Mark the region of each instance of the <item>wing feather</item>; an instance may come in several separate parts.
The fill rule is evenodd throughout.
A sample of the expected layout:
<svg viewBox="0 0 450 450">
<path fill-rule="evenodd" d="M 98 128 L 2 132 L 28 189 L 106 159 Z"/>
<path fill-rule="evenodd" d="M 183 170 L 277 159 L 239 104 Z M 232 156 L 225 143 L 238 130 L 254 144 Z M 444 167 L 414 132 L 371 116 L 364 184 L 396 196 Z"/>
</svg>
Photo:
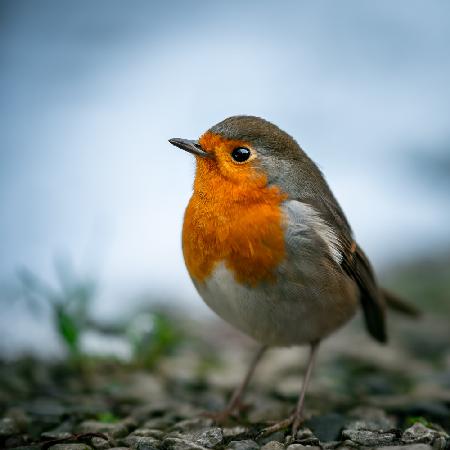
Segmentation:
<svg viewBox="0 0 450 450">
<path fill-rule="evenodd" d="M 320 203 L 318 202 L 311 206 L 318 211 L 321 216 L 332 229 L 339 243 L 342 257 L 340 265 L 343 270 L 357 285 L 359 289 L 359 298 L 363 310 L 366 326 L 370 334 L 378 341 L 382 343 L 387 342 L 387 338 L 385 304 L 384 296 L 376 280 L 374 272 L 368 259 L 361 248 L 355 242 L 352 235 L 352 231 L 344 214 L 336 200 L 332 197 L 325 195 Z"/>
</svg>

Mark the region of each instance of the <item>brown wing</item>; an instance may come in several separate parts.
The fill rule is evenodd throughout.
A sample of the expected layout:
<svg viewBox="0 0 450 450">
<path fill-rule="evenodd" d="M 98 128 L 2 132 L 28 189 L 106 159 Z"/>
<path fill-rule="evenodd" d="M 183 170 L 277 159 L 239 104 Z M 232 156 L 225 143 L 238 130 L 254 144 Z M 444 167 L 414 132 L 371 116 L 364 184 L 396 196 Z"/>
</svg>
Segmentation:
<svg viewBox="0 0 450 450">
<path fill-rule="evenodd" d="M 345 273 L 356 282 L 360 292 L 360 301 L 363 311 L 366 325 L 369 332 L 376 340 L 383 343 L 387 342 L 386 320 L 385 307 L 385 300 L 382 292 L 376 281 L 375 275 L 368 259 L 362 250 L 353 239 L 351 228 L 342 210 L 326 184 L 321 193 L 320 197 L 310 198 L 307 201 L 320 212 L 322 216 L 333 229 L 337 235 L 342 246 L 343 254 L 343 259 L 341 266 Z M 322 198 L 319 203 L 316 198 Z"/>
<path fill-rule="evenodd" d="M 360 301 L 363 309 L 366 325 L 370 334 L 377 340 L 382 343 L 387 342 L 385 300 L 382 292 L 377 284 L 373 270 L 366 256 L 360 247 L 353 241 L 346 240 L 342 243 L 344 246 L 344 253 L 341 265 L 344 270 L 358 285 L 360 292 Z"/>
</svg>

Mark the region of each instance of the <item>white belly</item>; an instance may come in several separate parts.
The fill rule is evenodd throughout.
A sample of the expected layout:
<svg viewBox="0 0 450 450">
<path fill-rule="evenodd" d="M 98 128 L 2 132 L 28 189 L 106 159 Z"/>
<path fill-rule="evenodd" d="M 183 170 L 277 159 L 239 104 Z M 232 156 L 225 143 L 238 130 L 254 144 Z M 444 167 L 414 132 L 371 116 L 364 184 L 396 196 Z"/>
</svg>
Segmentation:
<svg viewBox="0 0 450 450">
<path fill-rule="evenodd" d="M 220 262 L 210 276 L 204 283 L 195 283 L 197 290 L 207 305 L 221 317 L 235 327 L 261 343 L 274 346 L 287 346 L 305 344 L 323 338 L 351 318 L 357 308 L 356 290 L 353 285 L 346 286 L 339 294 L 332 297 L 323 288 L 319 292 L 304 285 L 297 284 L 282 279 L 274 284 L 264 284 L 255 288 L 242 285 L 236 282 L 232 273 L 226 268 L 224 264 Z"/>
</svg>

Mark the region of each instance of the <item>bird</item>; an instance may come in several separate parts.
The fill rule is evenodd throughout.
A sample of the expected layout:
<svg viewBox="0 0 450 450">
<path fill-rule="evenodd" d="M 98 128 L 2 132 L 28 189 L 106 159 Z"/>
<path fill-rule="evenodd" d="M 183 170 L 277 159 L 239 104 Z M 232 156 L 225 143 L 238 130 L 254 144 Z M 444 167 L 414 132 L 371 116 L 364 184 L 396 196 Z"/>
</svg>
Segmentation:
<svg viewBox="0 0 450 450">
<path fill-rule="evenodd" d="M 262 118 L 248 115 L 230 116 L 208 129 L 198 140 L 171 138 L 168 142 L 196 156 L 196 168 L 192 195 L 185 211 L 182 232 L 182 246 L 185 263 L 192 281 L 203 300 L 218 316 L 260 344 L 241 384 L 237 387 L 224 410 L 214 417 L 223 421 L 234 413 L 239 405 L 258 363 L 268 348 L 308 345 L 310 349 L 304 378 L 294 412 L 286 419 L 266 428 L 267 434 L 291 426 L 291 435 L 295 436 L 304 419 L 305 397 L 320 343 L 352 318 L 358 309 L 362 308 L 368 332 L 378 342 L 387 343 L 386 305 L 415 316 L 414 308 L 380 286 L 368 258 L 357 243 L 347 218 L 318 167 L 293 138 L 274 124 Z"/>
</svg>

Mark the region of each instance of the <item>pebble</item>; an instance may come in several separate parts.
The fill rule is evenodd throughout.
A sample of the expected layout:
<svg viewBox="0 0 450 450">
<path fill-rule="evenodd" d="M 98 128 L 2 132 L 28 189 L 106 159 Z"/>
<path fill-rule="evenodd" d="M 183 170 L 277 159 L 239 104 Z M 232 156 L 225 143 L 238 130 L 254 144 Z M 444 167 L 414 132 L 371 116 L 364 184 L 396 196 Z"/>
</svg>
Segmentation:
<svg viewBox="0 0 450 450">
<path fill-rule="evenodd" d="M 110 444 L 109 441 L 100 437 L 93 437 L 91 440 L 91 444 L 95 449 L 100 450 L 105 450 L 110 448 Z"/>
<path fill-rule="evenodd" d="M 47 432 L 41 433 L 41 437 L 44 439 L 48 440 L 61 439 L 67 439 L 71 437 L 73 433 L 61 431 L 49 431 Z"/>
<path fill-rule="evenodd" d="M 366 429 L 374 431 L 388 431 L 396 428 L 397 424 L 395 419 L 387 415 L 385 411 L 379 408 L 366 406 L 361 406 L 353 409 L 349 412 L 349 416 L 353 417 L 358 420 L 353 421 L 354 424 L 363 421 L 366 425 Z M 347 429 L 352 429 L 351 422 L 344 427 Z"/>
<path fill-rule="evenodd" d="M 143 428 L 137 428 L 129 435 L 132 436 L 151 437 L 160 440 L 162 440 L 165 434 L 163 431 L 155 429 Z"/>
<path fill-rule="evenodd" d="M 386 445 L 392 442 L 396 439 L 396 435 L 393 433 L 384 433 L 376 432 L 368 430 L 347 430 L 347 429 L 342 432 L 343 437 L 351 440 L 351 441 L 364 446 L 369 446 Z"/>
<path fill-rule="evenodd" d="M 129 431 L 127 426 L 123 422 L 111 423 L 106 423 L 90 420 L 81 423 L 78 427 L 78 433 L 104 433 L 113 438 L 118 438 L 123 437 L 127 435 Z"/>
<path fill-rule="evenodd" d="M 284 450 L 284 446 L 281 442 L 275 441 L 271 441 L 262 446 L 260 450 Z"/>
<path fill-rule="evenodd" d="M 130 435 L 120 441 L 120 443 L 125 445 L 129 447 L 134 450 L 159 450 L 162 444 L 161 441 L 152 437 Z"/>
<path fill-rule="evenodd" d="M 293 443 L 295 444 L 292 444 L 287 447 L 287 450 L 320 450 L 320 447 L 318 446 L 302 445 L 304 444 Z"/>
<path fill-rule="evenodd" d="M 163 440 L 163 446 L 165 450 L 207 450 L 207 448 L 188 440 L 182 438 L 174 437 L 168 437 Z"/>
<path fill-rule="evenodd" d="M 233 427 L 227 427 L 222 429 L 224 438 L 226 439 L 230 439 L 245 435 L 249 433 L 249 428 L 242 426 L 237 426 Z"/>
<path fill-rule="evenodd" d="M 440 434 L 436 431 L 428 428 L 420 422 L 417 422 L 409 428 L 405 430 L 402 436 L 402 441 L 406 443 L 430 443 Z"/>
<path fill-rule="evenodd" d="M 341 443 L 340 441 L 330 441 L 328 442 L 322 442 L 321 444 L 323 449 L 326 450 L 333 450 L 342 444 Z"/>
<path fill-rule="evenodd" d="M 412 445 L 391 446 L 375 447 L 374 450 L 432 450 L 433 448 L 432 446 L 425 444 L 410 444 Z"/>
<path fill-rule="evenodd" d="M 20 432 L 20 430 L 16 422 L 12 419 L 8 417 L 7 417 L 0 419 L 0 437 L 7 437 L 16 434 Z"/>
<path fill-rule="evenodd" d="M 227 445 L 227 449 L 236 450 L 259 450 L 259 446 L 255 441 L 251 440 L 242 440 L 240 441 L 232 441 Z"/>
<path fill-rule="evenodd" d="M 80 443 L 70 443 L 68 444 L 57 444 L 50 447 L 49 446 L 49 450 L 92 450 L 92 447 L 86 444 Z"/>
<path fill-rule="evenodd" d="M 293 402 L 281 400 L 277 394 L 275 383 L 283 388 L 291 378 L 293 394 L 298 370 L 293 370 L 292 357 L 288 357 L 285 366 L 267 364 L 274 368 L 270 379 L 266 382 L 261 378 L 247 399 L 249 407 L 245 412 L 245 422 L 232 421 L 225 427 L 219 427 L 210 419 L 200 416 L 199 412 L 212 407 L 216 397 L 223 400 L 225 391 L 208 384 L 199 384 L 195 374 L 188 373 L 189 383 L 181 384 L 176 376 L 166 387 L 164 375 L 150 374 L 150 382 L 144 378 L 149 374 L 142 372 L 137 377 L 118 371 L 118 382 L 109 371 L 95 373 L 93 388 L 84 393 L 82 381 L 74 388 L 66 383 L 54 390 L 50 384 L 39 391 L 39 385 L 32 388 L 37 392 L 45 392 L 35 399 L 33 392 L 22 396 L 18 407 L 11 407 L 15 402 L 1 403 L 1 381 L 2 369 L 0 365 L 0 448 L 13 448 L 19 450 L 39 450 L 44 442 L 51 439 L 72 438 L 74 433 L 104 433 L 109 439 L 87 435 L 84 442 L 68 439 L 52 446 L 49 450 L 111 450 L 110 445 L 116 450 L 320 450 L 356 450 L 362 447 L 374 450 L 450 450 L 450 439 L 440 426 L 447 427 L 450 395 L 449 375 L 435 373 L 437 383 L 444 376 L 445 385 L 441 387 L 444 397 L 429 395 L 428 369 L 414 377 L 405 376 L 421 395 L 416 398 L 401 390 L 393 396 L 368 399 L 369 403 L 376 406 L 361 406 L 358 398 L 352 400 L 353 390 L 342 389 L 337 395 L 327 388 L 328 378 L 320 379 L 309 399 L 308 413 L 315 413 L 292 440 L 287 429 L 259 438 L 258 431 L 271 420 L 286 417 Z M 397 430 L 405 419 L 420 416 L 433 422 L 433 426 L 422 420 L 405 430 Z M 111 411 L 114 422 L 100 421 L 100 413 Z M 231 366 L 234 372 L 242 372 L 240 367 Z M 446 363 L 450 369 L 450 352 Z M 340 362 L 339 370 L 347 369 Z M 120 392 L 125 384 L 127 392 Z M 387 362 L 380 358 L 381 366 Z M 286 390 L 284 397 L 291 397 Z M 422 385 L 422 379 L 426 379 L 426 385 Z M 330 366 L 335 364 L 330 358 Z"/>
<path fill-rule="evenodd" d="M 222 443 L 223 439 L 223 433 L 221 428 L 215 427 L 194 433 L 191 437 L 192 441 L 201 446 L 208 448 L 212 448 Z"/>
<path fill-rule="evenodd" d="M 449 449 L 450 447 L 450 438 L 447 438 L 447 439 L 443 436 L 439 436 L 441 437 L 436 438 L 433 443 L 433 449 L 436 450 L 442 450 Z"/>
</svg>

